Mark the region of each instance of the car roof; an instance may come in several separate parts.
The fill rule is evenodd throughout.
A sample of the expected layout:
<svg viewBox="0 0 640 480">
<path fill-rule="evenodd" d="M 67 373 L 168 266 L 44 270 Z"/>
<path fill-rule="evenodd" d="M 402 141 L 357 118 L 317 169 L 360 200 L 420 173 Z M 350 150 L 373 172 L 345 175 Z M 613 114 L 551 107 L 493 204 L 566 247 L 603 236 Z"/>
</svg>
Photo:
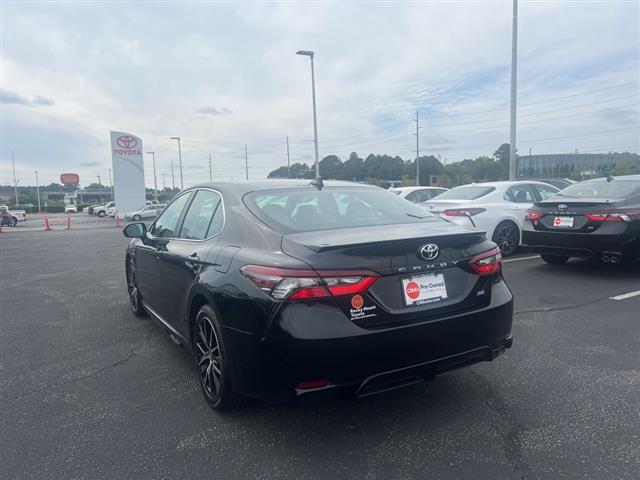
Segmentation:
<svg viewBox="0 0 640 480">
<path fill-rule="evenodd" d="M 246 193 L 255 191 L 300 188 L 315 188 L 309 184 L 313 180 L 305 179 L 267 179 L 265 180 L 225 182 L 208 182 L 195 185 L 189 188 L 201 188 L 205 187 L 217 189 L 230 192 L 241 195 Z M 325 187 L 356 187 L 376 189 L 381 187 L 362 183 L 333 180 L 323 181 Z"/>
<path fill-rule="evenodd" d="M 486 187 L 507 188 L 511 186 L 523 183 L 539 184 L 541 185 L 548 186 L 550 185 L 542 181 L 532 180 L 515 180 L 513 181 L 505 181 L 485 182 L 481 182 L 462 185 L 460 186 L 477 186 Z"/>
<path fill-rule="evenodd" d="M 633 180 L 640 181 L 640 174 L 633 174 L 635 175 L 630 175 L 612 176 L 612 181 L 619 180 Z M 607 177 L 598 177 L 600 178 L 596 178 L 583 181 L 584 182 L 594 182 L 603 181 L 607 179 Z"/>
<path fill-rule="evenodd" d="M 406 187 L 393 187 L 388 189 L 390 190 L 402 192 L 410 192 L 420 190 L 425 190 L 437 189 L 446 190 L 446 188 L 445 187 L 437 186 L 410 186 Z"/>
</svg>

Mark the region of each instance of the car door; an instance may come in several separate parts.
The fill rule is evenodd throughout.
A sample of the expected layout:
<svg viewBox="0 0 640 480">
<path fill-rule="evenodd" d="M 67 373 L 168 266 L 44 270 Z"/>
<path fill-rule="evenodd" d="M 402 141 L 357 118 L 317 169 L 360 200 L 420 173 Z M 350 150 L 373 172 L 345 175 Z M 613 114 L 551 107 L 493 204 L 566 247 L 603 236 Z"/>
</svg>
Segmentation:
<svg viewBox="0 0 640 480">
<path fill-rule="evenodd" d="M 163 294 L 162 287 L 161 257 L 166 251 L 166 246 L 177 233 L 184 210 L 191 196 L 191 190 L 175 198 L 174 200 L 158 219 L 152 224 L 141 244 L 136 247 L 135 260 L 138 287 L 144 302 L 155 311 L 159 313 Z"/>
<path fill-rule="evenodd" d="M 531 184 L 527 183 L 519 183 L 510 187 L 507 191 L 505 198 L 509 203 L 509 207 L 513 212 L 514 216 L 517 218 L 519 226 L 523 226 L 527 211 L 533 204 L 537 200 Z"/>
<path fill-rule="evenodd" d="M 188 333 L 182 320 L 185 315 L 185 310 L 189 294 L 198 277 L 200 270 L 207 259 L 208 253 L 216 245 L 224 220 L 221 194 L 215 190 L 203 188 L 196 191 L 183 217 L 179 233 L 167 243 L 165 252 L 161 255 L 162 295 L 160 307 L 162 315 L 179 332 L 188 339 Z"/>
</svg>

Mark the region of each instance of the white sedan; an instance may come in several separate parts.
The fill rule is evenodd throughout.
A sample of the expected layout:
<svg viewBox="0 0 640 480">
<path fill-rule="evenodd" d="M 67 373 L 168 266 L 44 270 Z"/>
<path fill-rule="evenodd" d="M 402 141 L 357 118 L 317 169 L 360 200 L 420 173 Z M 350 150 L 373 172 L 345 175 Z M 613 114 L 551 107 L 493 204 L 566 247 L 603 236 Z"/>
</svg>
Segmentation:
<svg viewBox="0 0 640 480">
<path fill-rule="evenodd" d="M 163 210 L 166 205 L 164 204 L 154 204 L 150 205 L 147 205 L 133 212 L 129 212 L 124 215 L 125 219 L 128 220 L 139 221 L 143 219 L 150 219 L 154 218 Z"/>
<path fill-rule="evenodd" d="M 411 187 L 406 187 L 390 188 L 389 191 L 413 203 L 422 203 L 430 200 L 447 191 L 447 189 L 442 187 L 426 186 L 425 187 L 419 186 L 413 186 Z"/>
<path fill-rule="evenodd" d="M 499 245 L 505 256 L 514 254 L 521 242 L 521 232 L 528 209 L 536 202 L 550 198 L 557 193 L 560 189 L 546 183 L 531 181 L 503 181 L 472 184 L 456 187 L 427 202 L 424 207 L 443 218 L 458 224 L 475 227 L 486 232 L 487 236 Z"/>
</svg>

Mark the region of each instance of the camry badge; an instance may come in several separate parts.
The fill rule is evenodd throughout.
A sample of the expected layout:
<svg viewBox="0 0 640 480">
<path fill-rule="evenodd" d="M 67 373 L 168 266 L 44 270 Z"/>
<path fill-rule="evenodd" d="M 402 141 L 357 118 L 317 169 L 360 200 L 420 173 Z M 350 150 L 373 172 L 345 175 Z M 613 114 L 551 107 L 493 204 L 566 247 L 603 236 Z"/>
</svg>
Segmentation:
<svg viewBox="0 0 640 480">
<path fill-rule="evenodd" d="M 428 261 L 434 260 L 439 254 L 439 247 L 435 244 L 427 244 L 420 247 L 419 251 L 419 255 L 424 259 Z"/>
<path fill-rule="evenodd" d="M 566 204 L 559 204 L 558 207 L 559 209 L 564 210 L 568 208 Z"/>
</svg>

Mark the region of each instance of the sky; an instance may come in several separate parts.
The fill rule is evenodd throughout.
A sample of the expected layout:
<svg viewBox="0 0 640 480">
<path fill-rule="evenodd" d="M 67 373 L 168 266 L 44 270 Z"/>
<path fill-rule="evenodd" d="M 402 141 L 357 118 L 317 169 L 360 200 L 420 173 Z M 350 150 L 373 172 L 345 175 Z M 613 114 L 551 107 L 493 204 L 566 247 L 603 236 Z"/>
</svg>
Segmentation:
<svg viewBox="0 0 640 480">
<path fill-rule="evenodd" d="M 175 161 L 175 182 L 179 179 L 177 145 L 171 136 L 181 136 L 184 186 L 209 179 L 208 159 L 211 154 L 213 177 L 224 181 L 245 178 L 244 148 L 247 144 L 250 179 L 258 179 L 287 162 L 285 138 L 289 137 L 291 163 L 314 161 L 310 60 L 294 53 L 300 49 L 315 50 L 319 156 L 335 154 L 345 161 L 353 150 L 364 158 L 371 152 L 415 158 L 415 112 L 419 112 L 421 154 L 434 154 L 447 163 L 490 154 L 509 139 L 512 2 L 311 2 L 267 3 L 161 2 L 2 2 L 0 9 L 0 109 L 0 184 L 12 184 L 11 151 L 20 185 L 35 185 L 34 171 L 38 169 L 41 185 L 59 180 L 60 172 L 76 172 L 84 185 L 108 179 L 111 158 L 109 131 L 131 132 L 143 139 L 145 151 L 155 151 L 158 186 L 172 186 L 171 161 Z M 518 150 L 521 155 L 568 152 L 640 151 L 640 2 L 606 1 L 520 1 L 518 20 Z M 151 155 L 145 155 L 145 182 L 150 188 L 154 182 Z"/>
</svg>

